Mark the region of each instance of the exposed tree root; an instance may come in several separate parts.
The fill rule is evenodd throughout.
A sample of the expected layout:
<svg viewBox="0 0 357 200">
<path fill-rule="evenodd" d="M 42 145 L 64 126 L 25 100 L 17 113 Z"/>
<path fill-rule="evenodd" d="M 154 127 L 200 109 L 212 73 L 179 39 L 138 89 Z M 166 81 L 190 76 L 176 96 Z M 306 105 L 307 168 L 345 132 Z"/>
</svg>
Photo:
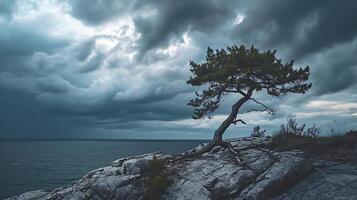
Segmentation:
<svg viewBox="0 0 357 200">
<path fill-rule="evenodd" d="M 244 164 L 240 158 L 239 152 L 234 149 L 230 142 L 224 141 L 222 141 L 220 145 L 221 146 L 227 148 L 231 154 L 232 154 L 234 159 L 238 165 L 243 166 L 243 164 Z"/>
<path fill-rule="evenodd" d="M 228 149 L 228 150 L 232 155 L 234 159 L 237 164 L 243 167 L 245 163 L 240 158 L 239 152 L 234 149 L 230 142 L 225 141 L 222 141 L 218 142 L 210 142 L 199 150 L 197 151 L 193 151 L 178 157 L 177 159 L 181 160 L 188 159 L 199 156 L 203 154 L 211 151 L 214 147 L 219 146 Z"/>
</svg>

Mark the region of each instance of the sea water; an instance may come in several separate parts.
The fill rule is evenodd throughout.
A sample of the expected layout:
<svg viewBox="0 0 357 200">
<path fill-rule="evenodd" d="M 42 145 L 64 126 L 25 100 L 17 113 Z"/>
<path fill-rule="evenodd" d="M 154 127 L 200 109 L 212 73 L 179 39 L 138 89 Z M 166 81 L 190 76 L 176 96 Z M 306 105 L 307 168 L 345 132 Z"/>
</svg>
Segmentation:
<svg viewBox="0 0 357 200">
<path fill-rule="evenodd" d="M 180 153 L 186 150 L 194 147 L 205 141 L 193 140 L 0 140 L 0 199 L 19 194 L 28 191 L 40 189 L 48 190 L 67 185 L 83 176 L 88 171 L 101 167 L 110 165 L 112 160 L 127 156 L 158 151 L 174 154 Z"/>
</svg>

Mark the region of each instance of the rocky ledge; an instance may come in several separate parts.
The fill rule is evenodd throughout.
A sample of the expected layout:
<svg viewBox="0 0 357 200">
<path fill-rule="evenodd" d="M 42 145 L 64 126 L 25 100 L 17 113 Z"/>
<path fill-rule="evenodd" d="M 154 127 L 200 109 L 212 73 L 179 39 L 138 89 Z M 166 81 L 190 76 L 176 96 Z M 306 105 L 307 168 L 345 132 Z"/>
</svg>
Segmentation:
<svg viewBox="0 0 357 200">
<path fill-rule="evenodd" d="M 351 163 L 335 163 L 307 157 L 303 152 L 296 150 L 279 152 L 268 150 L 267 145 L 270 141 L 269 137 L 262 138 L 249 137 L 230 140 L 235 149 L 239 150 L 243 159 L 246 163 L 244 168 L 235 163 L 226 149 L 217 146 L 209 152 L 195 158 L 178 161 L 173 161 L 173 156 L 158 152 L 119 159 L 112 162 L 112 165 L 91 171 L 71 185 L 48 192 L 41 190 L 28 192 L 18 196 L 8 198 L 8 200 L 62 199 L 116 199 L 131 200 L 144 199 L 144 189 L 145 175 L 149 167 L 150 161 L 154 159 L 166 161 L 171 183 L 161 199 L 196 199 L 274 199 L 278 200 L 299 199 L 357 199 L 356 191 L 357 185 L 357 166 Z M 198 150 L 203 146 L 199 146 L 183 154 Z"/>
</svg>

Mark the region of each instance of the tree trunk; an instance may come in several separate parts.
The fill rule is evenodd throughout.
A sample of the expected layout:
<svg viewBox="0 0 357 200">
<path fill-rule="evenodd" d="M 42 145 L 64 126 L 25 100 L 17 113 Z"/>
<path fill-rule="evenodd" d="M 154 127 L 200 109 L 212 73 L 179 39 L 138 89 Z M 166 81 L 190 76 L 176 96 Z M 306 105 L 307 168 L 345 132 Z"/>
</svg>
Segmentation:
<svg viewBox="0 0 357 200">
<path fill-rule="evenodd" d="M 245 102 L 249 100 L 252 94 L 252 90 L 249 90 L 247 94 L 242 98 L 235 103 L 232 107 L 232 110 L 230 114 L 227 118 L 228 119 L 224 120 L 217 130 L 216 130 L 211 144 L 210 145 L 210 149 L 211 149 L 215 146 L 220 146 L 224 147 L 228 149 L 230 153 L 232 153 L 234 158 L 237 163 L 237 164 L 242 165 L 244 164 L 240 158 L 239 154 L 228 141 L 223 141 L 222 137 L 227 128 L 235 121 L 240 108 Z"/>
<path fill-rule="evenodd" d="M 224 145 L 223 142 L 224 144 L 222 137 L 227 128 L 233 123 L 236 118 L 240 108 L 245 102 L 249 100 L 252 94 L 252 92 L 253 91 L 249 90 L 246 96 L 245 96 L 239 100 L 232 106 L 232 110 L 230 114 L 222 123 L 215 132 L 214 134 L 213 141 L 211 141 L 217 145 Z"/>
<path fill-rule="evenodd" d="M 179 159 L 182 159 L 191 157 L 203 154 L 204 153 L 211 151 L 215 146 L 221 146 L 228 149 L 233 155 L 236 161 L 239 165 L 243 165 L 243 162 L 240 160 L 238 152 L 234 150 L 233 146 L 228 142 L 223 140 L 222 137 L 227 128 L 235 121 L 240 108 L 245 102 L 249 100 L 252 94 L 253 90 L 254 89 L 249 89 L 246 95 L 240 99 L 232 106 L 232 110 L 229 116 L 222 123 L 219 127 L 215 132 L 214 136 L 211 142 L 198 151 L 192 152 L 179 157 Z"/>
</svg>

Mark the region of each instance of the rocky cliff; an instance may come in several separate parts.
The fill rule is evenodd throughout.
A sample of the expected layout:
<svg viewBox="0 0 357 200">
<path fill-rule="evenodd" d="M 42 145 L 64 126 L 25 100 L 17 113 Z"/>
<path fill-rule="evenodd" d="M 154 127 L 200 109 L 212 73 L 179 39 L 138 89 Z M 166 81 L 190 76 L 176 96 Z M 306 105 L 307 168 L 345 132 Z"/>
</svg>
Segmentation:
<svg viewBox="0 0 357 200">
<path fill-rule="evenodd" d="M 269 137 L 262 138 L 249 137 L 230 140 L 235 149 L 239 150 L 243 159 L 246 163 L 244 168 L 235 163 L 226 149 L 217 146 L 209 152 L 194 158 L 176 161 L 172 156 L 158 152 L 119 159 L 112 162 L 111 166 L 104 167 L 91 171 L 79 180 L 75 181 L 72 185 L 47 192 L 41 190 L 28 192 L 18 196 L 7 198 L 11 200 L 59 199 L 118 199 L 129 200 L 144 199 L 145 183 L 151 160 L 162 160 L 166 162 L 166 169 L 170 184 L 161 199 L 190 199 L 194 200 L 207 199 L 276 199 L 284 200 L 293 199 L 357 199 L 357 195 L 355 191 L 357 187 L 357 166 L 352 163 L 338 163 L 325 161 L 307 156 L 302 152 L 297 150 L 285 151 L 272 151 L 267 146 L 270 141 Z M 183 154 L 198 150 L 202 146 L 198 147 Z"/>
</svg>

